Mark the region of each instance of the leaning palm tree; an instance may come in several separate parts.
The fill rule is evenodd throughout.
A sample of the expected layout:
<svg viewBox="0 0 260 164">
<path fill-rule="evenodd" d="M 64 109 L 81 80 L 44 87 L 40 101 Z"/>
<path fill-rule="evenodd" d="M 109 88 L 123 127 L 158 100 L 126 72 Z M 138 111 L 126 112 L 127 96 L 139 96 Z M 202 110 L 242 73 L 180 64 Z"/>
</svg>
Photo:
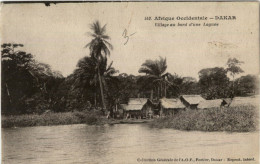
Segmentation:
<svg viewBox="0 0 260 164">
<path fill-rule="evenodd" d="M 159 60 L 147 60 L 144 62 L 139 70 L 139 73 L 145 73 L 146 75 L 141 77 L 139 80 L 143 85 L 151 88 L 151 100 L 152 98 L 153 93 L 153 89 L 154 87 L 156 91 L 157 89 L 158 94 L 158 98 L 163 97 L 163 92 L 164 92 L 164 96 L 166 96 L 166 91 L 167 85 L 172 85 L 167 79 L 168 73 L 166 73 L 167 66 L 166 59 L 167 58 L 163 58 L 161 56 Z M 164 91 L 163 90 L 164 87 Z"/>
<path fill-rule="evenodd" d="M 93 30 L 93 33 L 89 33 L 90 36 L 93 37 L 93 38 L 90 43 L 89 43 L 85 46 L 86 48 L 89 47 L 90 53 L 91 56 L 97 60 L 95 60 L 97 63 L 97 68 L 98 78 L 100 89 L 102 101 L 103 108 L 106 110 L 105 100 L 104 97 L 104 93 L 101 76 L 100 69 L 100 64 L 103 59 L 110 55 L 110 48 L 112 51 L 113 47 L 112 46 L 107 40 L 111 39 L 110 38 L 109 36 L 105 34 L 106 32 L 106 26 L 105 24 L 102 28 L 98 20 L 91 25 L 91 30 Z"/>
</svg>

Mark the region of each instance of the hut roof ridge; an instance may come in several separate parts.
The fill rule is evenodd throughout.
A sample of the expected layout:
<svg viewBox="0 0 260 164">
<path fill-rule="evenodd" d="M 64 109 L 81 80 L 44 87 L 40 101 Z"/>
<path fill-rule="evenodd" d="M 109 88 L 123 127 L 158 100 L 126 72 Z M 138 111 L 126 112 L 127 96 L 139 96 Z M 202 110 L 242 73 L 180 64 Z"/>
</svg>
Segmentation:
<svg viewBox="0 0 260 164">
<path fill-rule="evenodd" d="M 165 108 L 171 109 L 180 108 L 185 108 L 184 104 L 181 104 L 183 103 L 179 100 L 181 99 L 167 98 L 164 98 L 160 99 L 160 102 L 164 109 Z"/>
<path fill-rule="evenodd" d="M 202 95 L 182 95 L 181 97 L 190 104 L 198 104 L 202 101 L 205 101 L 205 99 L 200 96 Z"/>
<path fill-rule="evenodd" d="M 217 108 L 221 106 L 223 101 L 222 99 L 216 99 L 212 100 L 209 100 L 201 101 L 198 106 L 199 109 L 213 108 Z"/>
</svg>

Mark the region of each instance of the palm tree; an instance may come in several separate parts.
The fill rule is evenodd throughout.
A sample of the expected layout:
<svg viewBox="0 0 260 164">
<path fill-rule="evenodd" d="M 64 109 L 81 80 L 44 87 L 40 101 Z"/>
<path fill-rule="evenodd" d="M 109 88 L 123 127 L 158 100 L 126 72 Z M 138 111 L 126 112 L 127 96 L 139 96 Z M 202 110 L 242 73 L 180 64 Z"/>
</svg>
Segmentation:
<svg viewBox="0 0 260 164">
<path fill-rule="evenodd" d="M 111 39 L 110 38 L 109 36 L 105 34 L 106 30 L 106 26 L 105 24 L 102 28 L 101 26 L 99 22 L 100 21 L 97 21 L 93 23 L 90 28 L 93 30 L 93 33 L 89 33 L 90 36 L 93 37 L 93 38 L 90 43 L 89 43 L 85 46 L 86 48 L 89 47 L 90 53 L 91 56 L 97 60 L 95 60 L 97 63 L 97 68 L 98 78 L 100 89 L 103 107 L 106 111 L 106 107 L 104 98 L 104 94 L 101 76 L 100 64 L 103 59 L 110 55 L 110 48 L 112 51 L 113 47 L 112 46 L 107 40 Z"/>
<path fill-rule="evenodd" d="M 86 56 L 78 61 L 77 68 L 74 72 L 73 75 L 74 82 L 73 86 L 73 90 L 75 88 L 79 88 L 83 89 L 83 92 L 86 92 L 90 87 L 93 88 L 94 88 L 94 104 L 96 108 L 97 103 L 96 99 L 97 95 L 96 94 L 96 90 L 97 86 L 96 85 L 98 81 L 97 70 L 96 62 L 93 60 L 96 60 L 92 57 L 88 57 Z"/>
<path fill-rule="evenodd" d="M 114 74 L 118 72 L 115 68 L 112 67 L 113 62 L 111 62 L 108 66 L 107 62 L 107 58 L 103 58 L 98 62 L 95 60 L 97 59 L 92 56 L 88 57 L 85 57 L 80 60 L 79 61 L 77 65 L 78 68 L 74 71 L 74 75 L 73 77 L 75 81 L 74 86 L 75 87 L 80 87 L 86 89 L 89 87 L 94 88 L 94 95 L 95 107 L 96 105 L 97 94 L 96 90 L 97 86 L 97 82 L 101 82 L 101 87 L 105 89 L 106 90 L 108 90 L 108 87 L 107 82 L 115 80 Z"/>
<path fill-rule="evenodd" d="M 116 105 L 117 102 L 116 101 L 118 97 L 117 93 L 118 85 L 119 81 L 117 77 L 113 76 L 115 74 L 120 72 L 113 67 L 112 66 L 113 62 L 111 62 L 108 66 L 107 63 L 107 58 L 104 58 L 101 63 L 100 66 L 100 78 L 103 85 L 104 90 L 106 91 L 107 99 L 106 99 L 109 106 L 110 106 L 109 109 L 110 109 L 107 115 L 107 117 L 108 117 L 113 114 L 113 110 L 112 109 L 111 104 Z"/>
<path fill-rule="evenodd" d="M 147 60 L 144 62 L 139 70 L 139 73 L 144 73 L 147 75 L 140 78 L 139 81 L 143 83 L 143 86 L 146 86 L 151 88 L 151 98 L 152 100 L 153 90 L 154 86 L 156 91 L 157 89 L 158 94 L 158 98 L 163 97 L 163 91 L 166 98 L 166 91 L 167 85 L 173 85 L 172 83 L 167 80 L 169 73 L 166 73 L 167 66 L 166 59 L 167 58 L 164 58 L 160 57 L 159 60 Z M 163 90 L 164 87 L 164 92 Z"/>
</svg>

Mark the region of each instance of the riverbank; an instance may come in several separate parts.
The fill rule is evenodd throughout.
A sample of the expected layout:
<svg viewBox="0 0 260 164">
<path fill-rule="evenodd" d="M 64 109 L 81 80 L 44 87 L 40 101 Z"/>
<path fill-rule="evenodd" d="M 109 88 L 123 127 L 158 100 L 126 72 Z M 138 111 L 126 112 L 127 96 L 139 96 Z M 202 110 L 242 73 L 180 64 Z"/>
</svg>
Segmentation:
<svg viewBox="0 0 260 164">
<path fill-rule="evenodd" d="M 103 125 L 107 124 L 111 125 L 118 124 L 134 124 L 145 123 L 153 121 L 154 120 L 134 119 L 111 119 L 113 118 L 108 119 L 100 113 L 98 112 L 80 111 L 75 111 L 75 112 L 53 113 L 52 112 L 39 115 L 40 114 L 30 114 L 20 115 L 2 116 L 2 128 L 23 127 L 41 126 L 62 125 L 78 124 L 99 125 Z"/>
<path fill-rule="evenodd" d="M 152 122 L 149 123 L 150 127 L 161 128 L 170 128 L 179 130 L 192 131 L 190 130 L 199 131 L 218 131 L 241 132 L 249 132 L 257 130 L 258 126 L 258 112 L 256 107 L 252 106 L 242 106 L 238 107 L 233 107 L 217 108 L 201 110 L 189 110 L 183 111 L 171 117 L 168 117 L 156 119 Z"/>
<path fill-rule="evenodd" d="M 140 120 L 132 119 L 126 120 L 108 119 L 98 112 L 80 111 L 60 113 L 52 113 L 52 112 L 39 115 L 37 114 L 18 115 L 6 116 L 2 116 L 2 128 L 19 127 L 42 126 L 61 125 L 78 124 L 99 125 L 110 124 L 108 125 L 119 124 L 126 124 L 147 123 L 150 127 L 157 128 L 173 128 L 171 129 L 190 131 L 192 130 L 197 131 L 219 131 L 242 132 L 248 132 L 255 131 L 258 127 L 258 117 L 257 108 L 253 106 L 242 106 L 238 107 L 233 107 L 219 108 L 200 110 L 189 110 L 183 111 L 171 117 L 167 117 L 150 120 Z"/>
<path fill-rule="evenodd" d="M 14 115 L 8 116 L 2 116 L 2 128 L 19 127 L 42 126 L 59 125 L 80 124 L 100 125 L 105 124 L 113 120 L 109 120 L 104 117 L 100 116 L 102 115 L 97 112 L 93 112 L 83 111 L 80 112 L 76 111 L 74 112 L 54 113 L 52 113 L 52 112 L 39 115 L 37 114 Z"/>
</svg>

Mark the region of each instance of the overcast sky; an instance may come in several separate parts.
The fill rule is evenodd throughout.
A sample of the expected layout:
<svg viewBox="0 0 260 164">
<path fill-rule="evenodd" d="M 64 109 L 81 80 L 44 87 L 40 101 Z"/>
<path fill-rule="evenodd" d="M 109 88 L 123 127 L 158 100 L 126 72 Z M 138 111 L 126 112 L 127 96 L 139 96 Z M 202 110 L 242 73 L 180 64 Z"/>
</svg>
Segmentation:
<svg viewBox="0 0 260 164">
<path fill-rule="evenodd" d="M 102 25 L 107 23 L 107 33 L 111 38 L 110 42 L 114 47 L 110 59 L 114 61 L 113 66 L 122 73 L 125 73 L 137 75 L 141 64 L 147 59 L 156 59 L 160 56 L 167 58 L 168 72 L 186 76 L 198 77 L 198 72 L 203 68 L 213 67 L 217 66 L 224 67 L 229 57 L 235 57 L 245 62 L 242 66 L 246 74 L 258 74 L 259 66 L 258 3 L 241 3 L 234 6 L 234 3 L 218 3 L 217 5 L 213 3 L 204 3 L 204 5 L 185 3 L 83 3 L 67 4 L 61 3 L 47 7 L 43 4 L 6 4 L 1 7 L 1 42 L 23 43 L 26 51 L 33 54 L 39 61 L 49 64 L 53 70 L 59 71 L 65 76 L 71 74 L 76 67 L 78 60 L 84 56 L 89 55 L 89 50 L 83 47 L 92 39 L 87 34 L 90 30 L 90 24 L 96 20 L 100 21 Z M 171 22 L 157 21 L 145 21 L 144 16 L 169 16 L 173 17 L 182 16 L 204 16 L 213 17 L 217 15 L 235 15 L 237 19 L 234 21 L 219 21 L 211 20 L 206 22 L 219 23 L 219 27 L 155 27 L 154 23 L 176 23 L 181 22 L 176 20 Z M 126 40 L 122 35 L 125 28 L 129 34 L 136 33 L 129 38 L 128 44 L 124 45 Z M 182 23 L 190 23 L 194 22 L 203 24 L 204 21 L 182 21 Z"/>
</svg>

